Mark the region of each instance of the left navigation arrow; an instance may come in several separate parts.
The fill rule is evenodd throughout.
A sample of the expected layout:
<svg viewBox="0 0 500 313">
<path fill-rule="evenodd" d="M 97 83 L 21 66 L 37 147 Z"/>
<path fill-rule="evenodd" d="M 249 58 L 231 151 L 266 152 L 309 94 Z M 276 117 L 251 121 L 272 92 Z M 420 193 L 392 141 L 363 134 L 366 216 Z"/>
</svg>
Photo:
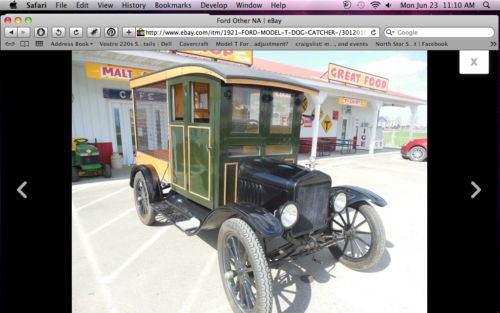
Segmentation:
<svg viewBox="0 0 500 313">
<path fill-rule="evenodd" d="M 17 191 L 22 197 L 26 199 L 27 197 L 27 195 L 21 190 L 26 186 L 27 182 L 25 180 L 17 189 Z"/>
</svg>

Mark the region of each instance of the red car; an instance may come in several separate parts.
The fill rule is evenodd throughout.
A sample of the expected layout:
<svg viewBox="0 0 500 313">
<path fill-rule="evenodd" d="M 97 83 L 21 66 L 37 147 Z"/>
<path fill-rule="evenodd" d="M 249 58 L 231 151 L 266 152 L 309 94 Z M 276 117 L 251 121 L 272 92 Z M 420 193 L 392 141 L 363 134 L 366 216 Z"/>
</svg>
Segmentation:
<svg viewBox="0 0 500 313">
<path fill-rule="evenodd" d="M 405 145 L 401 147 L 401 153 L 403 158 L 421 162 L 427 159 L 427 138 L 424 138 L 420 139 L 415 139 L 410 141 Z"/>
</svg>

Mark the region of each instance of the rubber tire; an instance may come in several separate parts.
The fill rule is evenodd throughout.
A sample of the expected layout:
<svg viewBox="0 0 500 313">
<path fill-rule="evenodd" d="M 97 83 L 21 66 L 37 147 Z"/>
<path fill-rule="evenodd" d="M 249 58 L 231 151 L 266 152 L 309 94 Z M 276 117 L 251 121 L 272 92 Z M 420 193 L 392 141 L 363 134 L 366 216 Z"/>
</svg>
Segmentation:
<svg viewBox="0 0 500 313">
<path fill-rule="evenodd" d="M 353 259 L 342 255 L 341 246 L 337 245 L 329 247 L 330 251 L 335 258 L 348 268 L 358 271 L 364 271 L 369 269 L 376 265 L 380 260 L 385 250 L 386 243 L 385 230 L 381 219 L 373 207 L 368 204 L 364 203 L 350 207 L 360 211 L 366 219 L 372 233 L 372 242 L 374 242 L 367 254 L 358 259 Z"/>
<path fill-rule="evenodd" d="M 142 172 L 138 171 L 135 176 L 134 179 L 133 187 L 134 191 L 134 200 L 136 208 L 136 211 L 142 223 L 149 226 L 155 223 L 155 218 L 156 214 L 152 208 L 150 201 L 149 202 L 150 197 L 144 176 Z M 138 202 L 137 197 L 138 199 L 137 191 L 138 193 L 138 184 L 141 180 L 142 181 L 144 186 L 145 186 L 145 191 L 147 198 L 147 212 L 143 217 L 141 214 L 139 210 Z"/>
<path fill-rule="evenodd" d="M 111 178 L 112 174 L 111 166 L 108 164 L 104 164 L 104 168 L 103 175 L 105 178 Z"/>
<path fill-rule="evenodd" d="M 408 153 L 408 156 L 410 160 L 418 162 L 421 162 L 427 159 L 427 152 L 424 147 L 418 146 L 414 146 L 416 147 L 411 148 Z M 422 152 L 422 157 L 419 159 L 417 159 L 412 156 L 412 151 L 416 151 L 414 150 L 421 150 Z"/>
<path fill-rule="evenodd" d="M 76 167 L 72 167 L 72 182 L 76 182 L 79 181 L 80 177 L 79 176 L 79 169 Z"/>
<path fill-rule="evenodd" d="M 253 268 L 257 292 L 256 299 L 256 304 L 253 313 L 270 313 L 272 309 L 273 296 L 271 271 L 268 265 L 266 256 L 259 240 L 252 228 L 247 223 L 240 219 L 236 218 L 232 218 L 225 221 L 221 227 L 218 236 L 218 242 L 217 246 L 219 267 L 222 281 L 226 294 L 233 312 L 240 312 L 238 306 L 233 300 L 224 280 L 223 255 L 222 251 L 225 249 L 225 239 L 230 234 L 235 236 L 242 243 L 249 255 L 249 261 Z"/>
</svg>

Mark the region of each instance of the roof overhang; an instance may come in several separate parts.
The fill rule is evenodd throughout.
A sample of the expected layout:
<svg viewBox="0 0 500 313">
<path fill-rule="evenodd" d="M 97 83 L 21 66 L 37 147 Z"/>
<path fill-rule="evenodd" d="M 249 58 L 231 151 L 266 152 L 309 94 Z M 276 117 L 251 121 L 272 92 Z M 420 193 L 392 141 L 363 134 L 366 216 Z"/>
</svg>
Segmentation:
<svg viewBox="0 0 500 313">
<path fill-rule="evenodd" d="M 341 96 L 365 99 L 369 101 L 379 101 L 383 102 L 384 106 L 394 106 L 403 107 L 423 105 L 427 105 L 427 101 L 424 100 L 412 99 L 377 91 L 367 89 L 334 83 L 332 83 L 309 79 L 303 79 L 295 78 L 306 84 L 307 83 L 317 88 L 330 96 Z"/>
</svg>

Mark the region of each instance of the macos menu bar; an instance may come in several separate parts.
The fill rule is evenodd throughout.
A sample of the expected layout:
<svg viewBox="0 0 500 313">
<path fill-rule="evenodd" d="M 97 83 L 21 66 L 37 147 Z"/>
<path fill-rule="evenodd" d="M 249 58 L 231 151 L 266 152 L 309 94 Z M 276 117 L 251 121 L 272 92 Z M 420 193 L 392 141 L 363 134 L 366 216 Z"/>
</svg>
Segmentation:
<svg viewBox="0 0 500 313">
<path fill-rule="evenodd" d="M 2 0 L 0 4 L 0 10 L 13 11 L 17 10 L 22 11 L 30 10 L 42 11 L 46 10 L 55 11 L 59 10 L 78 11 L 82 10 L 97 11 L 115 11 L 119 10 L 134 11 L 251 11 L 259 10 L 272 11 L 364 11 L 444 11 L 448 10 L 479 11 L 491 11 L 500 10 L 500 1 L 496 0 L 487 1 L 483 0 L 467 1 L 436 1 L 420 0 L 416 1 L 384 0 L 314 0 L 307 1 L 301 0 L 220 0 L 216 1 L 210 0 L 171 0 L 148 0 L 95 0 L 77 1 L 73 0 L 61 1 L 48 0 L 44 1 Z"/>
</svg>

